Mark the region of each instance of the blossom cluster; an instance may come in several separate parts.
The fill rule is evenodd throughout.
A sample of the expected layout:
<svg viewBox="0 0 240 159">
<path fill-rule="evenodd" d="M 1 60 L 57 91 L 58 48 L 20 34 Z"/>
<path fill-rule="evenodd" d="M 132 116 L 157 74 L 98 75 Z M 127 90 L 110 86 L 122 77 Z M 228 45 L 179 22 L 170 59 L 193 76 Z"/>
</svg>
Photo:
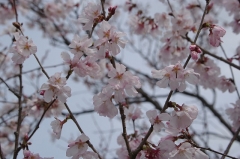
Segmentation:
<svg viewBox="0 0 240 159">
<path fill-rule="evenodd" d="M 15 40 L 12 46 L 9 51 L 9 52 L 14 54 L 12 58 L 13 62 L 17 64 L 22 64 L 31 54 L 35 54 L 37 52 L 37 48 L 36 45 L 33 44 L 33 41 L 28 39 L 24 36 L 19 34 L 19 32 L 15 32 L 14 35 Z"/>
<path fill-rule="evenodd" d="M 194 147 L 191 142 L 187 136 L 191 136 L 188 131 L 188 128 L 196 118 L 198 114 L 198 110 L 196 106 L 188 106 L 184 104 L 181 106 L 175 103 L 170 102 L 171 107 L 174 107 L 174 111 L 171 112 L 171 114 L 167 113 L 160 113 L 156 110 L 150 110 L 146 112 L 146 114 L 150 122 L 153 127 L 154 131 L 159 132 L 165 129 L 168 135 L 161 138 L 157 145 L 152 144 L 149 139 L 150 144 L 146 144 L 144 148 L 139 154 L 137 158 L 142 159 L 156 158 L 171 159 L 179 159 L 192 158 L 193 155 L 195 159 L 209 159 L 209 157 L 198 148 Z M 119 158 L 126 159 L 128 158 L 128 153 L 125 142 L 122 136 L 118 136 L 118 143 L 122 147 L 117 150 L 117 154 Z M 129 139 L 129 145 L 132 150 L 136 149 L 142 140 L 141 135 L 135 134 L 135 137 Z M 181 143 L 179 145 L 179 139 L 181 139 Z M 139 116 L 134 119 L 138 119 L 141 117 Z"/>
<path fill-rule="evenodd" d="M 69 86 L 65 86 L 66 84 L 66 79 L 65 77 L 61 77 L 61 73 L 55 73 L 54 75 L 49 78 L 48 83 L 44 83 L 41 87 L 40 89 L 42 96 L 43 94 L 44 101 L 48 103 L 52 101 L 52 100 L 57 98 L 60 101 L 64 103 L 66 103 L 66 99 L 71 96 L 71 88 Z"/>
<path fill-rule="evenodd" d="M 85 159 L 98 159 L 98 157 L 96 153 L 89 151 L 87 151 L 88 147 L 87 141 L 90 140 L 89 137 L 84 134 L 81 134 L 75 141 L 71 142 L 68 146 L 69 147 L 66 152 L 66 156 L 68 157 L 72 157 L 72 159 L 79 159 L 81 157 Z"/>
<path fill-rule="evenodd" d="M 100 79 L 103 86 L 100 92 L 93 96 L 94 110 L 100 115 L 111 119 L 118 115 L 118 107 L 121 107 L 121 122 L 133 121 L 134 130 L 132 134 L 123 133 L 117 140 L 120 147 L 116 152 L 119 159 L 129 159 L 129 148 L 134 151 L 141 145 L 147 131 L 135 128 L 135 121 L 146 116 L 151 125 L 149 132 L 153 131 L 138 152 L 136 159 L 155 159 L 159 158 L 166 159 L 209 159 L 209 157 L 198 148 L 193 141 L 190 127 L 199 114 L 197 106 L 179 105 L 173 102 L 166 102 L 167 110 L 160 113 L 157 109 L 145 111 L 138 105 L 132 105 L 128 103 L 133 98 L 135 103 L 147 102 L 151 102 L 155 96 L 139 95 L 138 91 L 143 92 L 140 78 L 129 71 L 126 65 L 122 64 L 118 57 L 122 49 L 126 46 L 127 42 L 124 38 L 125 34 L 112 25 L 111 19 L 118 7 L 109 7 L 107 16 L 104 9 L 105 1 L 101 3 L 88 3 L 81 15 L 78 15 L 79 3 L 75 3 L 74 0 L 59 1 L 59 3 L 49 2 L 43 2 L 40 10 L 35 5 L 39 0 L 29 0 L 29 2 L 19 0 L 20 7 L 15 8 L 16 16 L 18 8 L 25 9 L 30 8 L 28 4 L 33 4 L 35 13 L 42 17 L 28 25 L 32 27 L 39 23 L 46 34 L 59 43 L 63 42 L 68 46 L 71 54 L 63 51 L 61 55 L 64 62 L 69 68 L 66 77 L 62 77 L 59 71 L 50 77 L 43 71 L 49 79 L 38 91 L 43 98 L 36 96 L 27 96 L 21 90 L 19 94 L 7 84 L 3 83 L 19 98 L 19 105 L 12 105 L 2 112 L 11 113 L 11 109 L 19 108 L 19 121 L 10 119 L 10 125 L 13 129 L 0 130 L 1 138 L 9 138 L 7 133 L 17 129 L 19 122 L 21 127 L 18 138 L 22 138 L 24 132 L 30 132 L 30 127 L 20 120 L 28 116 L 34 117 L 34 120 L 40 118 L 39 124 L 44 117 L 55 117 L 50 125 L 55 138 L 60 139 L 64 124 L 70 119 L 77 123 L 68 107 L 69 114 L 62 120 L 58 118 L 71 94 L 71 89 L 66 82 L 72 73 L 90 80 Z M 169 87 L 173 91 L 185 91 L 188 83 L 194 85 L 200 85 L 206 88 L 217 88 L 224 92 L 228 91 L 232 93 L 237 89 L 233 79 L 220 74 L 220 68 L 215 61 L 207 56 L 211 54 L 200 47 L 205 41 L 198 44 L 197 38 L 208 39 L 206 48 L 210 50 L 222 45 L 222 38 L 226 33 L 225 29 L 218 25 L 211 13 L 213 6 L 222 3 L 227 12 L 235 19 L 229 24 L 235 33 L 240 33 L 240 25 L 239 2 L 225 0 L 221 1 L 212 0 L 204 14 L 203 25 L 197 21 L 202 17 L 201 4 L 183 2 L 180 10 L 174 10 L 168 1 L 171 11 L 167 13 L 155 13 L 153 17 L 144 15 L 144 10 L 131 1 L 126 2 L 125 6 L 131 15 L 129 21 L 130 31 L 145 40 L 158 39 L 157 43 L 161 42 L 163 46 L 157 47 L 157 59 L 155 48 L 148 51 L 154 50 L 154 62 L 146 60 L 152 68 L 163 68 L 159 70 L 152 70 L 152 77 L 160 80 L 155 84 L 161 88 Z M 15 27 L 13 32 L 13 43 L 9 50 L 13 54 L 12 61 L 16 64 L 23 64 L 26 59 L 37 52 L 37 48 L 33 41 L 24 35 L 22 30 Z M 84 134 L 77 124 L 81 134 L 76 140 L 70 142 L 66 151 L 66 156 L 75 159 L 96 159 L 100 156 L 90 143 L 90 138 Z M 232 122 L 232 131 L 236 131 L 240 126 L 240 100 L 238 99 L 233 107 L 226 109 L 226 113 Z M 43 158 L 38 154 L 33 153 L 28 149 L 29 141 L 20 143 L 23 150 L 24 159 L 53 159 L 51 158 Z M 0 23 L 5 22 L 7 17 L 13 17 L 14 4 L 11 9 L 3 3 L 0 7 L 0 13 L 5 16 L 0 17 Z M 234 59 L 240 61 L 240 47 L 238 47 L 236 55 L 224 62 L 231 64 Z M 78 24 L 74 20 L 68 26 L 64 19 L 76 16 Z M 76 31 L 72 28 L 79 27 L 81 22 L 83 32 L 89 34 L 82 36 L 80 30 Z M 161 133 L 167 134 L 157 141 L 152 138 L 155 134 L 159 135 Z M 197 25 L 199 29 L 193 43 L 189 36 L 197 31 Z M 182 66 L 183 61 L 188 56 L 193 58 Z M 154 80 L 146 74 L 140 74 L 152 81 Z M 67 38 L 74 35 L 71 43 Z M 203 28 L 207 28 L 207 34 L 202 32 Z M 129 37 L 133 45 L 135 38 Z M 146 56 L 140 53 L 142 57 L 148 58 L 148 53 Z M 4 63 L 5 59 L 1 57 L 0 61 Z M 33 129 L 33 135 L 39 126 Z M 135 69 L 136 73 L 141 72 Z M 142 124 L 141 129 L 146 125 Z M 164 0 L 159 0 L 164 4 Z M 7 29 L 9 34 L 11 29 Z M 13 145 L 11 142 L 9 147 Z"/>
<path fill-rule="evenodd" d="M 240 129 L 240 99 L 238 99 L 235 104 L 231 104 L 233 105 L 233 108 L 228 108 L 226 109 L 226 113 L 229 117 L 232 122 L 232 128 L 235 132 L 239 127 Z"/>
<path fill-rule="evenodd" d="M 94 108 L 100 115 L 105 116 L 112 118 L 117 115 L 118 112 L 116 106 L 112 103 L 113 98 L 116 104 L 121 104 L 125 103 L 125 99 L 127 95 L 131 97 L 135 97 L 138 93 L 135 88 L 135 87 L 140 89 L 141 85 L 139 78 L 136 76 L 132 75 L 132 73 L 128 71 L 126 71 L 126 67 L 122 64 L 116 63 L 116 68 L 114 68 L 110 63 L 109 68 L 108 76 L 111 78 L 108 81 L 108 85 L 101 90 L 103 91 L 99 93 L 93 97 L 93 103 L 95 107 Z"/>
<path fill-rule="evenodd" d="M 168 85 L 170 86 L 171 90 L 175 90 L 178 89 L 178 91 L 183 92 L 186 88 L 186 82 L 187 82 L 194 85 L 198 83 L 199 78 L 200 74 L 196 73 L 193 69 L 186 68 L 188 69 L 184 69 L 180 63 L 175 64 L 177 65 L 170 65 L 161 70 L 152 70 L 152 74 L 154 78 L 157 78 L 162 79 L 155 84 L 161 88 L 165 88 L 169 86 Z"/>
</svg>

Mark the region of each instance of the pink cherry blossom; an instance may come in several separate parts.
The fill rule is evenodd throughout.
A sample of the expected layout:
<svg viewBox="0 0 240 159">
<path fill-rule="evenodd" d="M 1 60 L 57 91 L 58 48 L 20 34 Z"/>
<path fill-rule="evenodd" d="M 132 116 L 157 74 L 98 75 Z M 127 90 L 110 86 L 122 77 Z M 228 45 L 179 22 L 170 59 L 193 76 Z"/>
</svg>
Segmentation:
<svg viewBox="0 0 240 159">
<path fill-rule="evenodd" d="M 54 18 L 59 19 L 61 19 L 66 17 L 66 13 L 65 13 L 66 11 L 64 5 L 60 2 L 56 4 L 57 3 L 51 2 L 53 3 L 48 3 L 45 5 L 44 12 L 47 16 L 54 19 Z"/>
<path fill-rule="evenodd" d="M 240 99 L 238 99 L 234 105 L 232 102 L 233 108 L 228 108 L 226 109 L 226 113 L 232 122 L 232 127 L 235 132 L 240 126 Z"/>
<path fill-rule="evenodd" d="M 54 75 L 49 78 L 48 83 L 45 83 L 41 86 L 40 91 L 44 90 L 45 91 L 43 97 L 45 101 L 45 102 L 49 103 L 53 98 L 58 98 L 58 100 L 64 103 L 65 103 L 67 98 L 71 96 L 71 88 L 67 86 L 65 86 L 66 84 L 66 79 L 65 77 L 61 77 L 61 73 L 55 73 Z"/>
<path fill-rule="evenodd" d="M 154 148 L 148 147 L 145 151 L 144 149 L 144 153 L 142 153 L 140 159 L 169 159 L 170 155 L 169 156 L 170 152 L 171 152 L 177 148 L 174 147 L 176 147 L 173 141 L 169 140 L 161 140 L 159 144 Z"/>
<path fill-rule="evenodd" d="M 33 154 L 31 151 L 27 150 L 23 150 L 23 152 L 24 158 L 22 159 L 54 159 L 53 157 L 49 157 L 45 158 L 47 157 L 43 158 L 38 155 L 40 154 Z"/>
<path fill-rule="evenodd" d="M 96 79 L 101 77 L 102 73 L 101 74 L 101 69 L 97 62 L 96 61 L 97 59 L 95 57 L 91 56 L 87 56 L 86 58 L 82 60 L 83 59 L 79 60 L 79 61 L 74 69 L 73 69 L 75 73 L 81 77 L 84 77 L 88 75 L 92 78 Z"/>
<path fill-rule="evenodd" d="M 91 55 L 96 51 L 93 49 L 88 48 L 93 45 L 93 42 L 91 38 L 90 39 L 86 36 L 85 36 L 81 38 L 77 35 L 74 35 L 74 37 L 69 46 L 72 49 L 70 50 L 74 55 L 78 55 L 77 54 L 81 57 L 84 54 L 89 55 Z"/>
<path fill-rule="evenodd" d="M 222 42 L 220 38 L 224 36 L 226 32 L 223 28 L 217 25 L 211 25 L 210 29 L 209 32 L 210 30 L 209 38 L 209 42 L 212 46 L 216 47 L 220 46 L 221 42 Z"/>
<path fill-rule="evenodd" d="M 93 97 L 94 110 L 98 112 L 100 116 L 106 116 L 110 118 L 112 118 L 117 115 L 118 111 L 118 110 L 114 104 L 113 104 L 111 100 L 113 91 L 110 87 L 106 87 L 102 90 L 103 91 L 99 93 Z"/>
<path fill-rule="evenodd" d="M 40 159 L 42 158 L 38 155 L 40 154 L 34 154 L 27 150 L 25 150 L 23 151 L 24 157 L 24 159 L 32 159 L 32 158 L 36 159 Z"/>
<path fill-rule="evenodd" d="M 200 48 L 195 45 L 190 45 L 189 50 L 190 48 L 191 54 L 192 59 L 196 61 L 198 58 L 198 54 L 200 54 L 202 52 Z"/>
<path fill-rule="evenodd" d="M 72 68 L 76 67 L 81 57 L 82 56 L 78 54 L 73 57 L 73 59 L 71 59 L 70 55 L 66 52 L 62 52 L 61 55 L 62 59 L 63 57 L 64 62 L 70 66 L 70 68 Z"/>
<path fill-rule="evenodd" d="M 99 30 L 98 30 L 97 34 L 99 38 L 94 44 L 95 47 L 98 47 L 97 57 L 100 59 L 105 58 L 106 54 L 106 52 L 110 53 L 114 56 L 115 56 L 120 53 L 120 47 L 123 48 L 124 48 L 127 41 L 123 40 L 122 38 L 124 35 L 124 33 L 116 31 L 116 28 L 110 25 L 107 21 L 103 21 L 101 25 Z"/>
<path fill-rule="evenodd" d="M 155 84 L 161 88 L 165 88 L 169 85 L 172 91 L 173 90 L 177 89 L 181 92 L 185 90 L 186 88 L 186 83 L 184 82 L 187 82 L 191 84 L 198 84 L 199 74 L 194 72 L 193 69 L 183 69 L 182 65 L 179 63 L 175 64 L 177 65 L 172 65 L 168 66 L 161 70 L 152 70 L 152 74 L 154 78 L 160 78 L 160 81 L 159 81 Z"/>
<path fill-rule="evenodd" d="M 170 129 L 174 128 L 179 129 L 179 130 L 184 129 L 190 126 L 194 119 L 196 119 L 196 118 L 198 114 L 198 110 L 196 106 L 188 106 L 183 104 L 183 106 L 179 108 L 181 109 L 179 110 L 173 111 L 169 122 L 168 123 Z"/>
<path fill-rule="evenodd" d="M 183 143 L 175 150 L 170 153 L 170 159 L 209 159 L 209 157 L 198 148 L 194 148 L 190 143 L 186 142 Z"/>
<path fill-rule="evenodd" d="M 48 105 L 42 98 L 40 98 L 36 95 L 35 94 L 32 98 L 27 100 L 27 107 L 28 115 L 31 116 L 36 117 L 40 117 L 45 110 Z M 64 104 L 60 101 L 59 100 L 55 100 L 55 101 L 48 110 L 45 115 L 45 117 L 59 116 L 62 112 L 63 108 L 64 110 L 65 108 Z"/>
<path fill-rule="evenodd" d="M 53 132 L 56 138 L 59 139 L 60 139 L 62 128 L 64 123 L 66 123 L 66 119 L 62 121 L 56 118 L 55 119 L 55 120 L 50 123 L 52 124 L 50 124 L 53 130 Z"/>
<path fill-rule="evenodd" d="M 199 83 L 201 85 L 205 88 L 216 88 L 218 84 L 218 77 L 220 74 L 220 68 L 214 61 L 214 60 L 207 58 L 209 57 L 205 57 L 201 59 L 200 59 L 196 62 L 190 63 L 189 66 L 191 68 L 193 68 L 196 73 L 200 74 Z"/>
<path fill-rule="evenodd" d="M 135 120 L 141 117 L 142 113 L 141 109 L 139 107 L 132 105 L 128 108 L 125 108 L 124 106 L 124 114 L 126 115 L 126 119 L 129 120 Z"/>
<path fill-rule="evenodd" d="M 170 26 L 170 22 L 169 15 L 165 13 L 161 13 L 160 15 L 160 13 L 156 13 L 154 16 L 154 21 L 160 26 L 166 29 L 168 29 Z"/>
<path fill-rule="evenodd" d="M 86 30 L 91 30 L 94 23 L 97 23 L 102 21 L 101 9 L 101 5 L 99 4 L 92 3 L 88 3 L 86 7 L 85 7 L 83 11 L 83 15 L 80 16 L 78 20 L 80 21 L 78 22 L 84 23 L 83 29 Z"/>
<path fill-rule="evenodd" d="M 25 37 L 21 35 L 17 32 L 13 34 L 15 35 L 14 36 L 16 41 L 14 42 L 12 47 L 10 48 L 9 52 L 14 54 L 12 58 L 13 62 L 17 64 L 22 64 L 31 54 L 35 54 L 37 51 L 37 47 L 34 45 L 32 40 L 29 40 Z"/>
<path fill-rule="evenodd" d="M 240 14 L 238 13 L 239 14 L 235 14 L 234 17 L 233 21 L 228 24 L 232 27 L 234 33 L 238 34 L 239 32 L 240 34 Z"/>
<path fill-rule="evenodd" d="M 80 157 L 79 156 L 83 154 L 87 151 L 88 147 L 88 144 L 86 143 L 89 139 L 90 141 L 89 136 L 88 138 L 85 134 L 81 134 L 77 139 L 68 145 L 69 148 L 67 149 L 66 154 L 67 157 L 72 157 L 72 159 L 76 159 Z"/>
<path fill-rule="evenodd" d="M 230 93 L 234 92 L 236 90 L 236 86 L 235 85 L 231 79 L 227 79 L 225 76 L 221 76 L 220 78 L 219 76 L 219 79 L 217 87 L 224 92 L 228 90 Z"/>
<path fill-rule="evenodd" d="M 167 113 L 163 113 L 159 114 L 157 110 L 150 110 L 146 112 L 147 117 L 148 117 L 150 122 L 153 126 L 155 131 L 159 132 L 159 130 L 160 132 L 162 128 L 165 127 L 162 121 L 169 121 L 170 119 L 170 115 Z"/>
<path fill-rule="evenodd" d="M 140 89 L 141 85 L 139 78 L 137 76 L 133 76 L 131 72 L 127 71 L 126 72 L 126 68 L 124 65 L 117 63 L 116 64 L 116 68 L 115 68 L 111 65 L 109 65 L 109 70 L 108 75 L 110 78 L 108 82 L 110 87 L 115 91 L 114 96 L 115 103 L 116 102 L 124 102 L 125 100 L 126 95 L 128 95 L 132 97 L 135 97 L 137 94 L 138 93 L 135 87 Z"/>
</svg>

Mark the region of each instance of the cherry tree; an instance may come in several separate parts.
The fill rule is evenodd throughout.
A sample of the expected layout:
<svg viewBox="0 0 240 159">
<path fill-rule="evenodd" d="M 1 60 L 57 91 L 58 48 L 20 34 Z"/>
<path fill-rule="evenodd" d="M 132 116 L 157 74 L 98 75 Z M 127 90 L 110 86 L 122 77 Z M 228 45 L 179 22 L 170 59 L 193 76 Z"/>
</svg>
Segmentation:
<svg viewBox="0 0 240 159">
<path fill-rule="evenodd" d="M 0 3 L 0 27 L 2 28 L 0 46 L 0 104 L 0 158 L 47 159 L 54 158 L 57 153 L 50 150 L 51 154 L 40 153 L 40 149 L 53 149 L 61 144 L 61 148 L 57 149 L 65 154 L 60 158 L 85 159 L 103 159 L 108 158 L 131 159 L 192 159 L 229 158 L 236 159 L 240 158 L 239 148 L 240 140 L 240 99 L 239 90 L 240 50 L 238 33 L 240 32 L 240 0 L 180 0 L 176 1 L 168 0 L 137 1 L 131 0 L 118 1 L 110 0 L 83 1 L 71 0 L 6 0 Z M 120 129 L 114 132 L 108 129 L 105 122 L 112 124 Z M 98 134 L 84 129 L 87 126 L 97 127 Z M 48 143 L 39 146 L 39 141 L 49 137 Z M 95 140 L 96 136 L 102 136 L 99 141 Z M 44 134 L 38 133 L 40 128 Z M 80 90 L 85 93 L 75 93 Z M 88 120 L 83 116 L 88 115 Z"/>
</svg>

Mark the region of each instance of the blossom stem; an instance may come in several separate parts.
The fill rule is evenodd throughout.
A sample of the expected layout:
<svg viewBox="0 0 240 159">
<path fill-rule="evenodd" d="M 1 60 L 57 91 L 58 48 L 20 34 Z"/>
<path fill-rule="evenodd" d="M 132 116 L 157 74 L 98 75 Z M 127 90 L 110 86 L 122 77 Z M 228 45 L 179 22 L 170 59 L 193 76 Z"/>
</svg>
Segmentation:
<svg viewBox="0 0 240 159">
<path fill-rule="evenodd" d="M 17 98 L 19 98 L 19 94 L 12 89 L 0 76 L 0 80 L 7 86 L 8 90 L 14 94 Z"/>
</svg>

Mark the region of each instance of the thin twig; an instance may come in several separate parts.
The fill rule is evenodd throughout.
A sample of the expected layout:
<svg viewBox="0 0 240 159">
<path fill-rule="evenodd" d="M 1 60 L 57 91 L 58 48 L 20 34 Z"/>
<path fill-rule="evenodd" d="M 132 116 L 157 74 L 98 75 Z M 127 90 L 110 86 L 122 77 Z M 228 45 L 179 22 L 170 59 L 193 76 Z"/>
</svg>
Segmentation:
<svg viewBox="0 0 240 159">
<path fill-rule="evenodd" d="M 236 82 L 235 78 L 232 67 L 229 65 L 229 66 L 231 73 L 233 81 Z M 228 58 L 224 49 L 222 45 L 220 44 L 221 49 L 226 59 L 228 59 Z M 239 99 L 240 99 L 240 95 L 237 87 L 236 88 L 236 84 L 234 83 L 237 94 Z"/>
<path fill-rule="evenodd" d="M 174 14 L 173 9 L 169 1 L 170 0 L 167 0 L 168 4 L 169 7 L 172 13 L 173 17 L 175 17 Z"/>
<path fill-rule="evenodd" d="M 38 63 L 41 68 L 42 72 L 45 74 L 48 79 L 50 78 L 45 70 L 41 64 L 38 58 L 35 54 L 33 54 Z"/>
<path fill-rule="evenodd" d="M 16 22 L 18 23 L 18 15 L 16 7 L 16 0 L 13 0 L 13 6 L 15 13 Z"/>
<path fill-rule="evenodd" d="M 12 89 L 10 87 L 0 76 L 0 80 L 6 85 L 10 92 L 11 92 L 18 98 L 19 98 L 19 94 L 17 93 Z"/>
<path fill-rule="evenodd" d="M 238 159 L 238 158 L 227 155 L 224 154 L 214 150 L 210 148 L 206 148 L 198 146 L 192 143 L 191 143 L 193 146 L 201 149 L 210 151 L 224 156 L 227 157 L 234 159 Z"/>
<path fill-rule="evenodd" d="M 240 126 L 230 141 L 225 151 L 224 150 L 224 154 L 221 159 L 223 159 L 227 156 L 227 157 L 230 157 L 228 156 L 227 155 L 231 147 L 233 143 L 236 139 L 237 138 L 239 133 L 240 133 Z"/>
</svg>

